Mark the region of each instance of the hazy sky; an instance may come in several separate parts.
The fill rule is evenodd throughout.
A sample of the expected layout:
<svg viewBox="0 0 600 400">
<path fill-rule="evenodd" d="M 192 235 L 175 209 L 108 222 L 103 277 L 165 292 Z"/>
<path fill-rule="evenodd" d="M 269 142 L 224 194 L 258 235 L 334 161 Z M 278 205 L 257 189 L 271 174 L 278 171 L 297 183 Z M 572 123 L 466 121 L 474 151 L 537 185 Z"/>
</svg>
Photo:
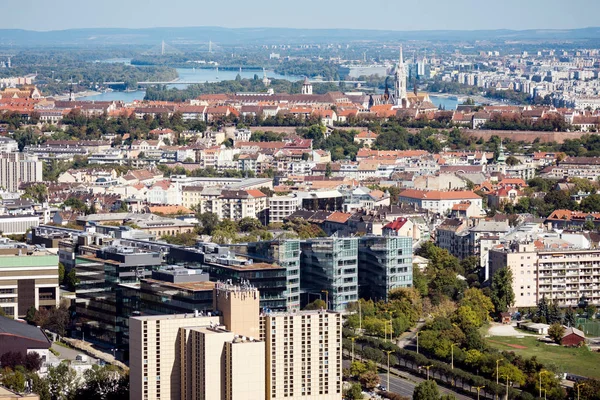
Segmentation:
<svg viewBox="0 0 600 400">
<path fill-rule="evenodd" d="M 43 0 L 0 0 L 2 15 L 1 28 L 9 29 L 54 30 L 73 28 L 100 27 L 121 27 L 126 28 L 192 26 L 325 28 L 389 29 L 394 30 L 483 29 L 546 29 L 579 28 L 599 25 L 600 0 L 371 0 L 306 0 L 300 1 L 278 0 Z"/>
</svg>

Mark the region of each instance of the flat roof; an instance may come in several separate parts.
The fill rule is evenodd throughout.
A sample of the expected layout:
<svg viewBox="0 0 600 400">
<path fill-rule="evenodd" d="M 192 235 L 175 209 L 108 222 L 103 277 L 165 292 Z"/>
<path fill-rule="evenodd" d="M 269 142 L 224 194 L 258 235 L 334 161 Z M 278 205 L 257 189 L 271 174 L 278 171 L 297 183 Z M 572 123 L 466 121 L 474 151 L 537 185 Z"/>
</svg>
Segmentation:
<svg viewBox="0 0 600 400">
<path fill-rule="evenodd" d="M 158 280 L 152 279 L 143 279 L 143 281 L 152 284 L 158 284 L 164 286 L 175 288 L 179 288 L 188 290 L 199 291 L 212 291 L 215 287 L 216 283 L 209 281 L 189 282 L 175 283 Z"/>
<path fill-rule="evenodd" d="M 19 256 L 11 255 L 0 255 L 0 268 L 9 267 L 58 267 L 59 258 L 58 255 L 35 255 L 35 252 L 34 255 L 23 255 Z"/>
</svg>

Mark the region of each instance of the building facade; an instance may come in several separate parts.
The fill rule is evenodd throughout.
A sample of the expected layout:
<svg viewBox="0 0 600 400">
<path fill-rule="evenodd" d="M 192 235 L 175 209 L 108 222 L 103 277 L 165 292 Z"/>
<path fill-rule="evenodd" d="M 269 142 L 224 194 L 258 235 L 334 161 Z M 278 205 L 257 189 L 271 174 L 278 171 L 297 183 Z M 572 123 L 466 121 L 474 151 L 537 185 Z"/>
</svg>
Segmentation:
<svg viewBox="0 0 600 400">
<path fill-rule="evenodd" d="M 10 254 L 0 254 L 0 308 L 6 315 L 16 319 L 25 317 L 30 307 L 34 307 L 37 309 L 58 307 L 59 303 L 58 268 L 58 256 L 46 253 L 35 253 L 30 255 L 14 253 Z"/>
<path fill-rule="evenodd" d="M 11 152 L 9 153 L 0 153 L 0 187 L 12 192 L 16 192 L 21 183 L 39 182 L 43 182 L 42 171 L 42 163 L 36 156 L 32 156 L 17 152 Z"/>
<path fill-rule="evenodd" d="M 301 287 L 308 293 L 314 292 L 318 294 L 323 293 L 330 310 L 339 311 L 345 310 L 348 303 L 358 301 L 358 238 L 344 238 L 331 237 L 325 238 L 310 239 L 301 243 Z"/>
<path fill-rule="evenodd" d="M 396 288 L 412 286 L 412 238 L 407 237 L 375 236 L 364 236 L 359 239 L 358 259 L 358 274 L 359 292 L 361 298 L 370 298 L 375 301 L 379 300 L 388 301 L 389 292 Z"/>
</svg>

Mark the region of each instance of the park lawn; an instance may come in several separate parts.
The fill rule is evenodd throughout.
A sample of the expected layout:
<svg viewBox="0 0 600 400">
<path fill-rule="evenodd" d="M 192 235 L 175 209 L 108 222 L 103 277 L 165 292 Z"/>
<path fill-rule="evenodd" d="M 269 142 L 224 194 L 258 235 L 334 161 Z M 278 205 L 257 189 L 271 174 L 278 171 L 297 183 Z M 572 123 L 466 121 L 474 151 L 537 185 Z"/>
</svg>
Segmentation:
<svg viewBox="0 0 600 400">
<path fill-rule="evenodd" d="M 549 366 L 552 365 L 556 366 L 559 372 L 566 372 L 598 379 L 600 378 L 600 370 L 597 365 L 600 365 L 600 353 L 596 353 L 589 351 L 586 347 L 582 348 L 571 348 L 549 345 L 537 341 L 537 337 L 526 336 L 522 338 L 493 336 L 485 339 L 489 346 L 504 351 L 512 351 L 524 357 L 528 357 L 536 356 L 539 361 Z M 512 347 L 508 344 L 517 346 Z"/>
</svg>

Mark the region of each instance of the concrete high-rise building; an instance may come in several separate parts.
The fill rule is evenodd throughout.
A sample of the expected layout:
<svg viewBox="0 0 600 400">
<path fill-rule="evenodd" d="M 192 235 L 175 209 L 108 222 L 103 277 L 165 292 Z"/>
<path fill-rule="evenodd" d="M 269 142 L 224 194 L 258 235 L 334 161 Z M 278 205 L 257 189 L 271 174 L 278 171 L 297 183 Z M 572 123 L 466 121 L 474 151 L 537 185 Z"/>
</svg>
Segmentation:
<svg viewBox="0 0 600 400">
<path fill-rule="evenodd" d="M 0 188 L 14 192 L 18 190 L 19 184 L 23 183 L 38 182 L 42 182 L 43 178 L 42 173 L 43 168 L 42 163 L 36 156 L 32 156 L 16 152 L 0 153 Z"/>
<path fill-rule="evenodd" d="M 341 336 L 341 314 L 325 311 L 288 312 L 259 314 L 259 293 L 254 287 L 217 283 L 214 295 L 217 316 L 202 316 L 198 313 L 190 314 L 130 317 L 130 400 L 185 399 L 235 400 L 240 399 L 300 399 L 319 400 L 340 399 L 342 391 Z M 256 336 L 246 335 L 258 331 Z"/>
<path fill-rule="evenodd" d="M 412 286 L 412 245 L 413 239 L 409 237 L 391 236 L 364 236 L 359 239 L 358 281 L 361 297 L 387 301 L 390 290 L 397 288 Z"/>
<path fill-rule="evenodd" d="M 249 286 L 235 286 L 219 283 L 217 283 L 214 292 L 214 307 L 222 313 L 223 324 L 230 330 L 241 335 L 257 338 L 260 334 L 259 321 L 258 317 L 259 309 L 259 291 Z"/>
<path fill-rule="evenodd" d="M 289 313 L 270 313 L 262 316 L 263 336 L 267 350 L 266 354 L 267 396 L 268 400 L 283 399 L 339 400 L 342 395 L 342 342 L 342 323 L 341 314 L 327 311 L 304 311 Z"/>
<path fill-rule="evenodd" d="M 358 238 L 344 238 L 331 237 L 311 239 L 301 243 L 301 263 L 302 267 L 301 278 L 301 284 L 302 290 L 308 293 L 314 292 L 318 294 L 324 293 L 328 305 L 328 309 L 336 311 L 344 311 L 348 303 L 358 301 Z"/>
<path fill-rule="evenodd" d="M 130 318 L 130 400 L 157 399 L 233 399 L 265 399 L 265 343 L 259 340 L 259 292 L 254 288 L 218 283 L 214 293 L 215 303 L 221 306 L 218 312 L 221 316 L 201 316 L 197 314 L 188 314 L 136 317 Z M 256 339 L 232 332 L 232 325 L 244 332 L 257 332 Z"/>
</svg>

